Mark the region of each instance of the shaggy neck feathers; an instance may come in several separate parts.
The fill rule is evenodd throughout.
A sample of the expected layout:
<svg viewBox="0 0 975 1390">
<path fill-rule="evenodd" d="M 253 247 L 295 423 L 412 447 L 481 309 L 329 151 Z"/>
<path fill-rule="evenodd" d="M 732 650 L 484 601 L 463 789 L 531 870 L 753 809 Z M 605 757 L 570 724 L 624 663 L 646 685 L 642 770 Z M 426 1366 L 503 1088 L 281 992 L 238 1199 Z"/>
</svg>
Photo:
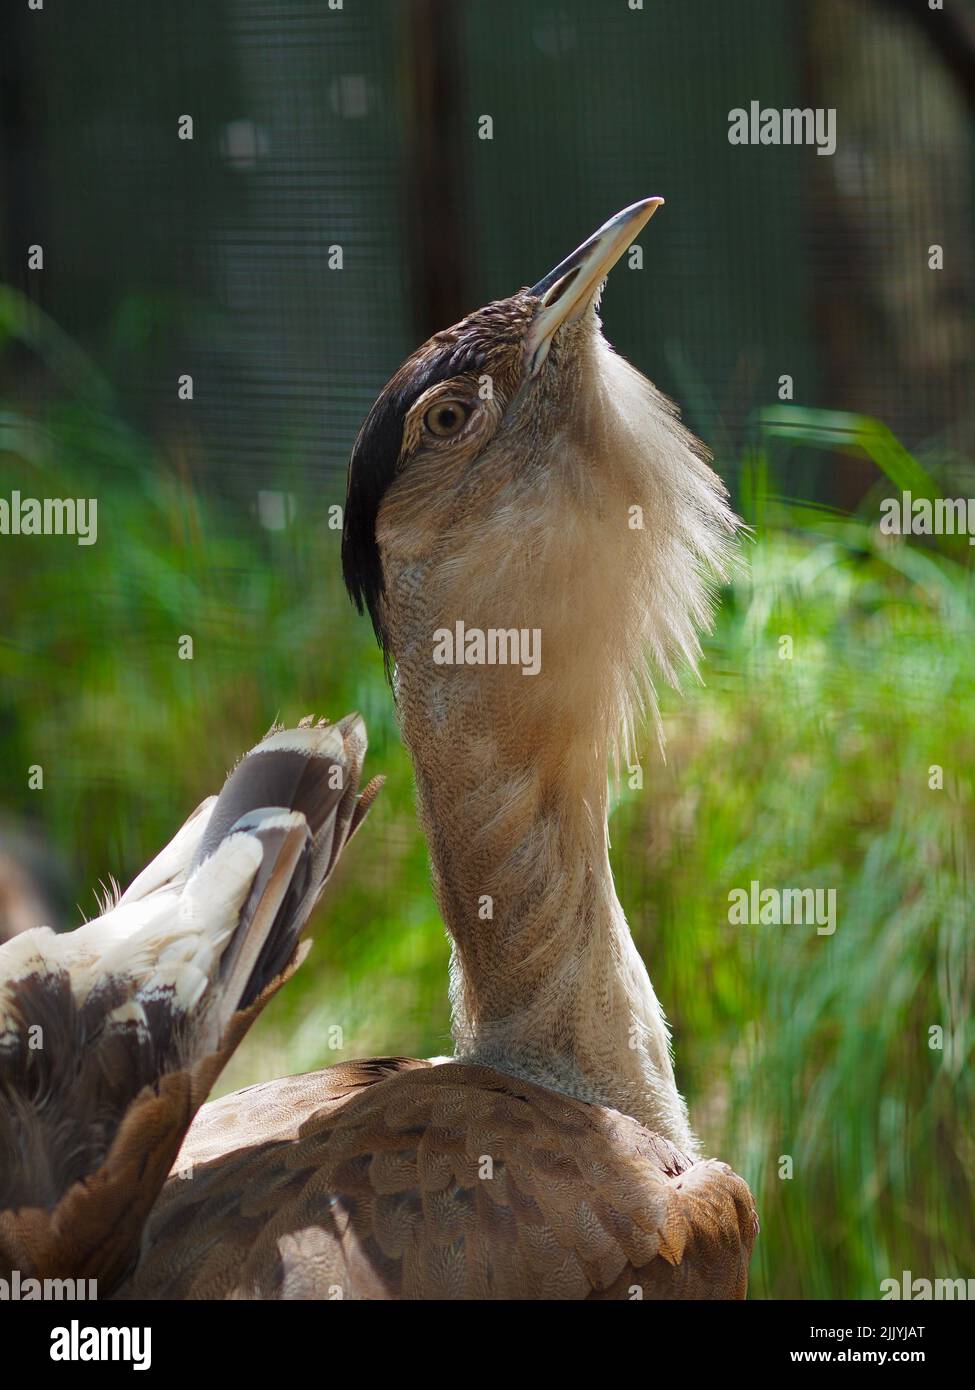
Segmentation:
<svg viewBox="0 0 975 1390">
<path fill-rule="evenodd" d="M 654 388 L 594 335 L 589 353 L 578 358 L 586 389 L 561 416 L 565 424 L 522 468 L 507 497 L 484 514 L 459 506 L 435 541 L 389 546 L 385 557 L 388 629 L 397 664 L 397 698 L 405 740 L 413 758 L 439 903 L 453 942 L 452 1001 L 456 1054 L 622 1110 L 689 1150 L 695 1147 L 674 1078 L 664 1018 L 616 897 L 607 851 L 607 767 L 638 710 L 657 707 L 644 662 L 647 649 L 667 679 L 698 655 L 697 629 L 710 620 L 710 577 L 725 570 L 734 523 L 720 484 Z M 432 658 L 439 635 L 460 623 L 466 631 L 538 631 L 541 655 L 537 674 L 524 674 L 523 664 L 440 664 Z M 384 532 L 404 538 L 391 507 Z M 477 464 L 490 476 L 492 445 Z"/>
</svg>

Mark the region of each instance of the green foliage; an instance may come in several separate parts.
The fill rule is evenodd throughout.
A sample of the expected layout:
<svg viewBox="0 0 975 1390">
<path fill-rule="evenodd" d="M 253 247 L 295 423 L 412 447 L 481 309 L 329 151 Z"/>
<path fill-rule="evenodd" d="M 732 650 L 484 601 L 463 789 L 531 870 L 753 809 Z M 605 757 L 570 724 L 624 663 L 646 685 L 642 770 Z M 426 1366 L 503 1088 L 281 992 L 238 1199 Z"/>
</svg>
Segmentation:
<svg viewBox="0 0 975 1390">
<path fill-rule="evenodd" d="M 975 985 L 972 925 L 972 774 L 975 758 L 972 583 L 969 575 L 943 559 L 899 544 L 883 546 L 866 525 L 805 513 L 799 527 L 761 534 L 751 552 L 750 571 L 729 594 L 707 665 L 708 688 L 667 702 L 668 765 L 648 778 L 647 802 L 627 800 L 614 827 L 615 859 L 635 934 L 674 1023 L 678 1068 L 708 1148 L 732 1159 L 753 1186 L 764 1225 L 753 1268 L 753 1297 L 878 1297 L 881 1279 L 906 1269 L 963 1273 L 974 1262 L 971 1003 Z M 728 893 L 753 881 L 768 886 L 836 888 L 838 925 L 832 936 L 797 925 L 731 926 Z M 944 789 L 931 789 L 929 768 L 944 768 Z M 793 1179 L 778 1177 L 781 1155 L 793 1160 Z M 928 1046 L 932 1027 L 945 1031 L 942 1051 Z M 782 636 L 793 638 L 792 660 L 779 657 Z"/>
<path fill-rule="evenodd" d="M 880 1280 L 906 1268 L 931 1276 L 967 1275 L 975 1268 L 972 1043 L 972 800 L 975 607 L 968 559 L 880 536 L 871 522 L 777 501 L 769 493 L 770 460 L 761 449 L 746 461 L 741 496 L 755 530 L 747 566 L 725 596 L 701 685 L 664 698 L 669 753 L 664 765 L 647 741 L 644 790 L 621 799 L 611 824 L 620 895 L 674 1027 L 679 1077 L 707 1148 L 737 1166 L 755 1190 L 763 1225 L 753 1267 L 753 1297 L 878 1297 Z M 0 542 L 0 752 L 4 811 L 40 827 L 54 850 L 70 861 L 79 907 L 91 914 L 99 878 L 131 876 L 273 719 L 361 710 L 371 731 L 370 771 L 386 771 L 389 785 L 326 896 L 310 961 L 270 1008 L 224 1079 L 224 1087 L 374 1052 L 438 1053 L 448 1049 L 447 948 L 431 895 L 406 759 L 368 624 L 353 615 L 339 583 L 338 532 L 328 527 L 326 497 L 277 532 L 201 494 L 85 390 L 85 397 L 47 405 L 41 425 L 13 407 L 0 412 L 0 494 L 99 497 L 99 543 L 5 537 Z M 731 926 L 728 892 L 757 878 L 762 885 L 836 888 L 838 927 L 830 937 L 804 926 Z M 849 422 L 812 421 L 777 411 L 765 444 L 789 432 L 820 443 Z M 44 322 L 17 323 L 18 304 L 2 302 L 0 328 L 43 345 Z M 86 379 L 87 367 L 55 333 L 51 347 L 70 387 Z M 903 473 L 905 461 L 883 436 L 857 426 L 857 443 L 870 442 Z M 44 766 L 44 791 L 27 790 L 27 767 Z M 194 637 L 194 660 L 177 659 L 180 635 Z M 791 1155 L 795 1176 L 779 1178 L 780 1155 Z M 929 787 L 931 766 L 944 768 L 944 789 Z M 944 1029 L 943 1049 L 929 1047 L 930 1028 Z"/>
</svg>

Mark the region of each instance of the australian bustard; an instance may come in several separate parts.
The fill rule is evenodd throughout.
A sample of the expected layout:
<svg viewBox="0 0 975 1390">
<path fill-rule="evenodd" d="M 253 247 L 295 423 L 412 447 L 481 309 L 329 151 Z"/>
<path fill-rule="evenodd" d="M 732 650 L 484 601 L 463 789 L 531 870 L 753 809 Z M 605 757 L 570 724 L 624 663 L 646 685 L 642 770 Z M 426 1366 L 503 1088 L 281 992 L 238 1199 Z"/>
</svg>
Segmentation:
<svg viewBox="0 0 975 1390">
<path fill-rule="evenodd" d="M 644 653 L 667 680 L 698 657 L 698 632 L 710 619 L 712 581 L 727 571 L 736 525 L 722 486 L 668 401 L 604 341 L 596 310 L 603 278 L 661 202 L 651 198 L 622 211 L 534 287 L 484 307 L 423 345 L 393 376 L 362 426 L 351 461 L 343 546 L 345 579 L 359 609 L 368 609 L 391 671 L 403 736 L 413 759 L 438 900 L 451 940 L 452 1060 L 371 1059 L 251 1087 L 196 1110 L 245 1028 L 296 961 L 296 939 L 335 856 L 365 808 L 354 809 L 364 741 L 361 721 L 276 734 L 247 757 L 212 810 L 190 823 L 105 918 L 66 938 L 17 939 L 0 952 L 0 1081 L 2 1085 L 0 1267 L 99 1277 L 101 1292 L 124 1297 L 605 1298 L 743 1297 L 757 1221 L 746 1184 L 722 1163 L 701 1158 L 673 1072 L 667 1026 L 615 893 L 607 852 L 607 768 L 643 706 L 658 717 Z M 56 1077 L 65 1059 L 100 1094 L 99 1125 L 82 1086 L 62 1096 Z M 25 1040 L 32 1022 L 46 1023 L 59 1051 L 32 1065 Z M 46 1112 L 37 1088 L 43 1067 L 62 1114 Z M 84 1046 L 105 1060 L 89 1074 L 75 1056 Z"/>
</svg>

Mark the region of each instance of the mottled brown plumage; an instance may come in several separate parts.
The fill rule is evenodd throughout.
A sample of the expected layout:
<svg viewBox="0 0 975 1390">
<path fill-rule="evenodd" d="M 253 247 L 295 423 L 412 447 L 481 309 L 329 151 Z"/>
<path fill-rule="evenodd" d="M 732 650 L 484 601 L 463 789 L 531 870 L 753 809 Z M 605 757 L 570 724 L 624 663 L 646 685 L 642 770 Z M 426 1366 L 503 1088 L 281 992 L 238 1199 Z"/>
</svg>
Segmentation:
<svg viewBox="0 0 975 1390">
<path fill-rule="evenodd" d="M 588 1105 L 486 1068 L 392 1058 L 343 1064 L 322 1072 L 252 1087 L 206 1106 L 192 1129 L 177 1166 L 183 1177 L 171 1181 L 147 1228 L 148 1255 L 124 1292 L 125 1297 L 342 1298 L 731 1298 L 744 1296 L 755 1225 L 749 1190 L 725 1165 L 711 1161 L 692 1163 L 669 1143 L 618 1112 Z"/>
</svg>

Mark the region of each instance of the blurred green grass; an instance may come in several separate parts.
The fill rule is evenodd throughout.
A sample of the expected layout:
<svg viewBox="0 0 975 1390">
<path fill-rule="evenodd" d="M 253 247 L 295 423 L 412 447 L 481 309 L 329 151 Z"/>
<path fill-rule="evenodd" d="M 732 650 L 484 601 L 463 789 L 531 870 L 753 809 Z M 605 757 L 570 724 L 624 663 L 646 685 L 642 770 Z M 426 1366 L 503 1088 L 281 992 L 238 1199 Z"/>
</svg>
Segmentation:
<svg viewBox="0 0 975 1390">
<path fill-rule="evenodd" d="M 619 795 L 610 826 L 620 897 L 674 1027 L 678 1075 L 707 1148 L 733 1164 L 753 1186 L 763 1223 L 753 1265 L 752 1297 L 876 1297 L 890 1275 L 967 1276 L 975 1271 L 973 1092 L 972 778 L 975 767 L 975 609 L 969 549 L 922 547 L 881 537 L 868 514 L 854 519 L 774 497 L 771 462 L 759 448 L 747 459 L 741 498 L 755 530 L 747 567 L 727 592 L 707 651 L 706 684 L 664 694 L 667 763 L 646 742 L 644 790 Z M 69 391 L 47 399 L 42 415 L 0 404 L 0 494 L 99 497 L 99 542 L 5 537 L 0 542 L 0 746 L 3 811 L 38 828 L 69 865 L 79 911 L 97 912 L 93 889 L 111 873 L 126 882 L 273 720 L 360 709 L 370 729 L 369 769 L 390 779 L 365 831 L 344 858 L 315 924 L 316 946 L 302 971 L 272 1004 L 224 1076 L 221 1089 L 368 1053 L 449 1051 L 446 943 L 431 894 L 408 768 L 369 625 L 353 614 L 340 585 L 338 532 L 329 528 L 327 491 L 278 532 L 212 497 L 116 417 L 108 390 L 61 344 Z M 800 926 L 730 926 L 727 893 L 755 879 L 765 886 L 835 887 L 839 922 L 833 937 Z M 810 439 L 839 424 L 791 416 L 794 434 Z M 44 790 L 28 790 L 27 768 L 43 765 Z M 194 660 L 178 659 L 181 635 L 194 637 Z M 944 789 L 929 788 L 929 767 L 944 768 Z M 943 1050 L 928 1047 L 931 1027 L 944 1028 Z M 792 637 L 792 660 L 780 659 L 780 637 Z M 782 1155 L 792 1157 L 793 1178 L 779 1177 Z"/>
</svg>

